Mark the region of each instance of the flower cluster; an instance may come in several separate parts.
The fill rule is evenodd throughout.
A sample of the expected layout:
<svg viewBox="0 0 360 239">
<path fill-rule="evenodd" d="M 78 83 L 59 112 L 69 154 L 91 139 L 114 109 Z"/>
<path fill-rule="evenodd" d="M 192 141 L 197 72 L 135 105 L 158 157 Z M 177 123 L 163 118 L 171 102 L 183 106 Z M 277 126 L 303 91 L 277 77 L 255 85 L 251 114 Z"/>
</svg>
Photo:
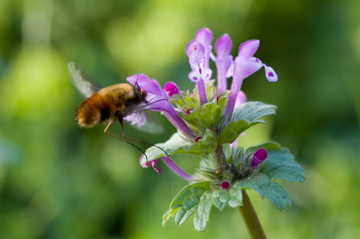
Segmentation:
<svg viewBox="0 0 360 239">
<path fill-rule="evenodd" d="M 293 157 L 287 149 L 274 142 L 268 142 L 246 148 L 239 145 L 238 140 L 248 129 L 258 124 L 265 123 L 262 118 L 276 113 L 276 106 L 259 102 L 248 102 L 245 94 L 241 89 L 243 80 L 264 67 L 266 79 L 271 82 L 276 82 L 278 78 L 276 72 L 270 67 L 254 56 L 259 46 L 260 40 L 249 40 L 240 45 L 236 58 L 231 55 L 232 42 L 227 34 L 222 35 L 215 43 L 216 56 L 212 50 L 213 35 L 209 29 L 203 28 L 196 33 L 195 38 L 188 43 L 185 51 L 189 59 L 190 70 L 187 79 L 196 84 L 193 91 L 181 91 L 175 82 L 167 82 L 162 89 L 158 82 L 143 74 L 136 74 L 127 78 L 128 82 L 134 86 L 135 94 L 141 94 L 141 102 L 131 114 L 123 118 L 140 127 L 144 126 L 147 120 L 146 111 L 152 111 L 161 112 L 178 130 L 166 142 L 154 145 L 144 152 L 138 148 L 143 154 L 140 159 L 140 163 L 144 168 L 151 167 L 160 175 L 161 170 L 157 165 L 160 158 L 171 170 L 190 183 L 182 189 L 172 201 L 169 210 L 163 215 L 163 225 L 167 222 L 169 218 L 175 217 L 175 221 L 179 226 L 193 214 L 195 230 L 204 231 L 209 218 L 210 211 L 213 205 L 222 211 L 226 206 L 239 207 L 251 235 L 264 235 L 261 231 L 261 227 L 252 225 L 259 224 L 254 211 L 245 190 L 251 189 L 257 192 L 263 199 L 267 198 L 278 208 L 282 210 L 291 205 L 290 196 L 276 180 L 281 180 L 297 183 L 304 182 L 305 178 L 304 171 L 300 165 L 295 162 Z M 191 154 L 200 156 L 199 164 L 194 175 L 190 175 L 184 172 L 170 157 L 176 154 Z M 69 70 L 76 87 L 87 97 L 93 94 L 96 87 L 89 87 L 90 82 L 84 81 L 81 72 L 73 63 L 69 63 Z M 209 66 L 210 59 L 216 64 L 217 79 L 212 78 L 212 71 Z M 227 78 L 233 78 L 229 89 L 227 85 Z M 104 132 L 108 129 L 112 122 L 110 122 Z"/>
<path fill-rule="evenodd" d="M 281 210 L 291 205 L 290 197 L 287 193 L 275 180 L 282 180 L 299 183 L 304 181 L 305 177 L 301 166 L 294 161 L 289 151 L 276 143 L 270 142 L 246 148 L 238 146 L 238 138 L 242 135 L 251 127 L 260 123 L 265 123 L 261 118 L 267 115 L 275 114 L 276 106 L 258 102 L 247 102 L 245 93 L 240 90 L 243 80 L 264 67 L 267 80 L 271 82 L 277 82 L 278 78 L 274 70 L 254 56 L 259 46 L 259 40 L 249 40 L 240 45 L 236 58 L 230 55 L 232 44 L 230 37 L 226 34 L 222 35 L 215 44 L 216 56 L 212 51 L 212 45 L 213 35 L 209 29 L 203 28 L 196 33 L 195 38 L 188 43 L 186 50 L 191 70 L 188 74 L 188 79 L 197 85 L 192 92 L 180 90 L 174 82 L 167 82 L 162 90 L 158 82 L 142 74 L 133 75 L 128 78 L 129 82 L 147 92 L 146 101 L 137 112 L 124 118 L 139 126 L 144 124 L 146 120 L 145 110 L 158 111 L 164 114 L 178 130 L 168 141 L 149 148 L 140 159 L 140 164 L 144 167 L 152 167 L 159 175 L 161 171 L 156 165 L 159 158 L 181 177 L 190 182 L 174 199 L 163 218 L 163 224 L 171 217 L 175 217 L 175 222 L 180 225 L 191 215 L 195 213 L 194 222 L 196 230 L 203 231 L 209 218 L 210 208 L 214 205 L 221 210 L 226 206 L 238 207 L 243 205 L 243 190 L 250 189 L 257 191 L 262 198 L 266 197 L 277 207 Z M 171 160 L 170 156 L 176 154 L 192 154 L 201 156 L 198 169 L 194 175 L 187 174 L 183 171 Z M 210 59 L 216 63 L 217 79 L 212 79 L 212 71 L 209 66 Z M 232 76 L 231 86 L 228 90 L 227 81 Z"/>
<path fill-rule="evenodd" d="M 188 140 L 195 143 L 204 137 L 206 131 L 206 127 L 192 124 L 191 120 L 187 120 L 191 114 L 197 110 L 200 112 L 205 105 L 214 101 L 218 101 L 220 97 L 226 98 L 227 103 L 222 112 L 228 119 L 232 118 L 233 110 L 246 102 L 246 95 L 240 90 L 243 80 L 263 67 L 265 68 L 266 78 L 271 82 L 277 81 L 277 75 L 271 67 L 262 63 L 260 59 L 253 57 L 259 46 L 259 40 L 250 40 L 245 42 L 239 47 L 238 56 L 233 60 L 231 53 L 232 43 L 230 38 L 227 33 L 220 37 L 215 44 L 216 56 L 212 52 L 212 44 L 213 36 L 211 32 L 208 28 L 203 28 L 196 33 L 195 38 L 188 43 L 186 50 L 191 70 L 187 77 L 196 84 L 196 89 L 193 94 L 187 95 L 179 89 L 174 82 L 167 82 L 162 90 L 158 82 L 150 78 L 143 74 L 139 74 L 128 77 L 128 82 L 137 86 L 147 93 L 146 104 L 143 105 L 141 111 L 132 114 L 124 118 L 141 127 L 145 123 L 146 119 L 145 110 L 161 111 L 186 138 Z M 210 59 L 215 62 L 217 69 L 217 88 L 213 86 L 214 81 L 210 81 L 213 72 L 209 67 L 209 63 Z M 171 167 L 176 173 L 190 181 L 192 179 L 177 167 Z M 144 167 L 153 165 L 154 169 L 157 161 L 151 162 L 144 162 L 143 157 L 141 161 Z M 233 77 L 230 92 L 227 88 L 227 78 Z M 231 143 L 233 146 L 237 145 L 237 140 Z M 215 129 L 218 125 L 213 124 L 211 128 Z M 166 157 L 165 162 L 170 162 L 170 158 Z M 158 168 L 156 171 L 161 172 Z"/>
</svg>

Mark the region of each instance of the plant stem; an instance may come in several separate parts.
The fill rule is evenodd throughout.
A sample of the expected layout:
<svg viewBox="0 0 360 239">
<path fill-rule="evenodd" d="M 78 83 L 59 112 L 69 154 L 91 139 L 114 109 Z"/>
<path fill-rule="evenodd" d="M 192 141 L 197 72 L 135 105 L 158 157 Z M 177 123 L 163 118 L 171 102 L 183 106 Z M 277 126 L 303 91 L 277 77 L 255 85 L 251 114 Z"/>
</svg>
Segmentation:
<svg viewBox="0 0 360 239">
<path fill-rule="evenodd" d="M 250 238 L 255 239 L 266 239 L 266 236 L 263 230 L 259 220 L 252 204 L 245 190 L 242 190 L 243 200 L 243 206 L 239 206 L 239 209 L 241 214 L 243 218 L 250 236 Z"/>
<path fill-rule="evenodd" d="M 219 165 L 223 162 L 221 161 L 226 158 L 222 147 L 220 145 L 215 151 L 215 156 L 219 167 L 221 166 Z"/>
</svg>

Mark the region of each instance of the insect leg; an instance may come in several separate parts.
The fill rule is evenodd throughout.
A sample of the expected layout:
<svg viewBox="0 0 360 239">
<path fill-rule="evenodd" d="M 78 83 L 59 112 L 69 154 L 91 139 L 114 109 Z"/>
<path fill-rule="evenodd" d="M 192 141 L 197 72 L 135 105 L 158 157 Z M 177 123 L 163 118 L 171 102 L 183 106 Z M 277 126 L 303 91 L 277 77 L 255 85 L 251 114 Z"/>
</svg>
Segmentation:
<svg viewBox="0 0 360 239">
<path fill-rule="evenodd" d="M 123 138 L 120 138 L 120 137 L 108 132 L 107 131 L 110 126 L 113 122 L 112 121 L 110 122 L 109 123 L 105 129 L 104 132 L 105 133 L 114 137 L 127 143 L 133 146 L 142 152 L 146 158 L 146 159 L 148 159 L 144 151 L 134 144 L 128 141 Z M 124 135 L 124 131 L 123 130 L 123 135 Z M 123 125 L 122 128 L 123 129 Z M 147 160 L 145 160 L 147 161 L 149 160 Z"/>
<path fill-rule="evenodd" d="M 138 140 L 138 139 L 131 138 L 126 136 L 125 133 L 122 119 L 120 117 L 119 119 L 121 126 L 123 138 L 139 142 L 145 144 L 153 146 L 159 149 L 164 152 L 166 156 L 169 156 L 165 150 L 153 144 Z"/>
</svg>

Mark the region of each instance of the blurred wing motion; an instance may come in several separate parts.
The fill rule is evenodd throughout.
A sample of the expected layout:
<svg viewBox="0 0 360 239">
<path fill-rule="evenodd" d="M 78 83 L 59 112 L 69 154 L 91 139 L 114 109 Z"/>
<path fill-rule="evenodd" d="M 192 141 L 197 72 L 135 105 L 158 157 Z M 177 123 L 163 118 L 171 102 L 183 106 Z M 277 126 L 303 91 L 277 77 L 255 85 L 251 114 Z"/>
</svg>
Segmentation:
<svg viewBox="0 0 360 239">
<path fill-rule="evenodd" d="M 73 62 L 69 62 L 68 65 L 68 69 L 70 77 L 71 80 L 74 85 L 79 91 L 79 92 L 87 98 L 99 91 L 101 89 L 102 89 L 101 85 L 100 85 L 94 81 L 85 73 Z"/>
<path fill-rule="evenodd" d="M 160 134 L 164 132 L 164 126 L 156 119 L 150 115 L 149 116 L 149 112 L 146 113 L 146 115 L 147 119 L 144 125 L 140 127 L 139 127 L 136 125 L 131 125 L 135 128 L 140 131 L 146 132 L 152 134 Z"/>
</svg>

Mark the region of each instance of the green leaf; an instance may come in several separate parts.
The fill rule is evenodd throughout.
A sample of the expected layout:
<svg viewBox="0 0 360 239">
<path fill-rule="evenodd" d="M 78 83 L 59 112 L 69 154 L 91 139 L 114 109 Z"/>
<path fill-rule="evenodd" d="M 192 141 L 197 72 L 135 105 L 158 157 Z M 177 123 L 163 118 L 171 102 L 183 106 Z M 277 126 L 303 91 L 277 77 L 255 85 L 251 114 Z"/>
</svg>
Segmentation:
<svg viewBox="0 0 360 239">
<path fill-rule="evenodd" d="M 280 150 L 281 148 L 279 144 L 275 142 L 268 142 L 258 145 L 249 147 L 245 150 L 245 154 L 247 154 L 251 152 L 254 152 L 260 148 L 264 148 L 268 150 Z"/>
<path fill-rule="evenodd" d="M 165 155 L 164 150 L 168 155 L 179 154 L 188 154 L 203 155 L 212 153 L 216 149 L 217 145 L 217 140 L 216 136 L 214 132 L 210 130 L 206 130 L 204 136 L 195 143 L 184 139 L 179 133 L 175 133 L 169 140 L 164 143 L 157 144 L 155 145 L 161 148 L 161 149 L 153 146 L 147 149 L 146 152 L 147 158 L 145 157 L 142 158 L 140 163 L 143 164 L 147 162 L 161 157 Z"/>
<path fill-rule="evenodd" d="M 278 209 L 283 210 L 288 207 L 291 206 L 291 198 L 290 196 L 283 187 L 276 182 L 272 181 L 270 181 L 270 183 L 269 187 L 265 188 L 264 189 L 265 194 L 266 196 Z"/>
<path fill-rule="evenodd" d="M 156 144 L 156 146 L 157 146 L 164 150 L 168 155 L 178 153 L 185 153 L 183 147 L 187 146 L 188 147 L 195 143 L 193 143 L 189 141 L 184 140 L 180 135 L 179 133 L 175 133 L 169 140 L 164 143 Z M 143 157 L 140 163 L 143 164 L 149 161 L 165 156 L 164 152 L 158 148 L 153 146 L 153 147 L 148 148 L 146 151 L 147 159 Z"/>
<path fill-rule="evenodd" d="M 181 208 L 178 212 L 175 217 L 175 222 L 177 225 L 181 225 L 183 223 L 194 213 L 198 210 L 198 206 L 196 205 L 195 207 L 191 208 L 188 210 L 187 210 L 183 208 Z"/>
<path fill-rule="evenodd" d="M 211 129 L 215 129 L 216 124 L 217 125 L 221 118 L 227 101 L 227 98 L 219 98 L 219 102 L 209 102 L 203 105 L 202 109 L 197 109 L 192 112 L 190 113 L 192 114 L 186 114 L 181 117 L 187 122 L 187 123 L 200 130 L 206 128 Z"/>
<path fill-rule="evenodd" d="M 260 148 L 265 148 L 268 153 L 268 157 L 264 162 L 259 165 L 259 172 L 263 173 L 269 176 L 271 180 L 277 179 L 291 182 L 300 183 L 305 181 L 305 177 L 304 170 L 298 163 L 294 161 L 294 158 L 292 154 L 290 154 L 289 150 L 285 148 L 281 148 L 280 145 L 274 142 L 270 142 L 262 144 L 256 146 L 250 147 L 245 150 L 245 154 L 253 152 Z"/>
<path fill-rule="evenodd" d="M 231 198 L 228 190 L 214 190 L 212 195 L 213 201 L 213 203 L 217 208 L 221 210 L 226 207 L 226 206 Z"/>
<path fill-rule="evenodd" d="M 235 185 L 229 189 L 229 193 L 231 198 L 228 203 L 230 207 L 237 207 L 243 205 L 242 200 L 242 193 L 240 185 Z"/>
<path fill-rule="evenodd" d="M 265 188 L 269 187 L 270 183 L 270 179 L 267 175 L 259 173 L 249 178 L 243 179 L 236 183 L 237 184 L 236 187 L 240 187 L 242 189 L 253 189 L 253 190 L 258 192 L 261 198 L 265 198 L 266 196 L 264 188 Z"/>
<path fill-rule="evenodd" d="M 262 120 L 260 118 L 267 115 L 276 114 L 276 106 L 268 104 L 265 104 L 261 102 L 248 102 L 242 105 L 241 105 L 234 110 L 231 122 L 227 122 L 224 118 L 224 122 L 222 122 L 223 128 L 218 140 L 219 144 L 232 143 L 240 134 L 248 129 L 253 126 L 260 123 L 266 123 Z"/>
<path fill-rule="evenodd" d="M 175 208 L 177 209 L 170 209 L 163 215 L 163 219 L 162 224 L 164 227 L 166 223 L 171 217 L 175 217 L 176 214 L 180 208 Z"/>
<path fill-rule="evenodd" d="M 236 122 L 230 122 L 227 126 L 221 133 L 218 140 L 219 144 L 232 143 L 240 134 L 248 129 L 253 126 L 261 123 L 265 123 L 265 122 L 261 120 L 257 120 L 256 122 L 252 122 L 250 123 L 244 119 L 243 119 Z"/>
<path fill-rule="evenodd" d="M 196 212 L 194 218 L 194 225 L 196 230 L 200 231 L 204 231 L 209 218 L 210 211 L 213 203 L 212 197 L 212 193 L 209 189 L 209 191 L 206 191 L 202 196 Z"/>
<path fill-rule="evenodd" d="M 260 168 L 259 172 L 261 172 L 269 176 L 272 180 L 277 179 L 291 182 L 300 183 L 305 181 L 305 177 L 304 170 L 297 162 L 293 161 L 294 159 L 293 155 L 290 154 L 288 149 L 284 148 L 279 149 L 281 150 L 267 150 L 268 156 L 266 160 L 259 166 Z"/>
<path fill-rule="evenodd" d="M 214 152 L 217 147 L 217 139 L 215 133 L 212 131 L 207 129 L 204 136 L 199 140 L 198 141 L 198 142 L 188 146 L 184 146 L 183 148 L 185 152 L 183 153 L 187 153 L 199 155 L 209 154 L 213 152 Z M 181 151 L 178 152 L 181 153 Z"/>
<path fill-rule="evenodd" d="M 260 102 L 247 102 L 234 109 L 233 115 L 232 117 L 232 121 L 240 121 L 238 120 L 244 119 L 248 121 L 249 122 L 253 122 L 262 117 L 267 115 L 271 115 L 276 113 L 277 106 L 273 105 L 267 104 Z"/>
<path fill-rule="evenodd" d="M 291 200 L 290 196 L 279 184 L 275 182 L 270 180 L 270 177 L 261 173 L 259 173 L 249 178 L 241 180 L 237 183 L 237 187 L 241 187 L 243 189 L 252 189 L 259 193 L 260 196 L 263 200 L 266 196 L 278 209 L 282 210 L 291 205 Z"/>
<path fill-rule="evenodd" d="M 203 214 L 206 210 L 204 208 L 204 203 L 205 202 L 201 203 L 202 197 L 205 193 L 210 192 L 210 182 L 200 182 L 202 183 L 197 183 L 189 185 L 183 188 L 176 197 L 175 197 L 170 205 L 170 210 L 164 214 L 163 219 L 163 224 L 165 224 L 169 218 L 175 216 L 175 221 L 179 226 L 195 212 L 199 209 L 199 205 L 202 205 L 201 212 L 198 216 L 202 216 L 202 219 L 198 220 L 206 219 Z"/>
</svg>

